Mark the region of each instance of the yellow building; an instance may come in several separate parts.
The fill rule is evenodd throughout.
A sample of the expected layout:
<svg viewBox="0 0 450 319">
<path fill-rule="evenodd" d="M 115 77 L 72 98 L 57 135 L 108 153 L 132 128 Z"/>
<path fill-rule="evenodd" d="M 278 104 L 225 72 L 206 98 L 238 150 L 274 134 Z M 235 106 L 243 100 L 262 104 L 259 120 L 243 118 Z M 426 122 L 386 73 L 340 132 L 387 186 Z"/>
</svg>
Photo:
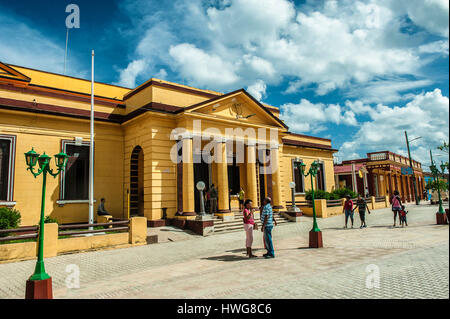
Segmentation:
<svg viewBox="0 0 450 319">
<path fill-rule="evenodd" d="M 339 188 L 349 188 L 363 196 L 372 196 L 379 197 L 388 196 L 391 200 L 395 190 L 397 190 L 403 202 L 411 202 L 415 201 L 414 183 L 416 184 L 417 195 L 420 199 L 424 199 L 425 181 L 421 163 L 412 159 L 413 170 L 410 170 L 410 162 L 408 158 L 392 152 L 386 151 L 367 153 L 367 158 L 344 161 L 340 164 L 335 165 L 334 169 L 335 173 L 336 185 Z"/>
<path fill-rule="evenodd" d="M 205 182 L 207 189 L 214 183 L 218 190 L 218 215 L 230 213 L 230 195 L 237 193 L 242 186 L 247 198 L 253 199 L 254 206 L 260 205 L 263 197 L 270 196 L 275 210 L 286 210 L 286 201 L 292 200 L 288 182 L 296 181 L 296 196 L 301 199 L 310 187 L 309 179 L 304 180 L 299 172 L 294 169 L 294 161 L 303 161 L 308 167 L 315 159 L 321 163 L 316 186 L 330 192 L 334 187 L 333 152 L 331 140 L 290 133 L 287 126 L 279 118 L 278 108 L 260 103 L 242 89 L 225 94 L 207 90 L 203 90 L 152 78 L 134 89 L 95 82 L 95 110 L 94 195 L 97 205 L 102 197 L 106 199 L 106 208 L 115 218 L 127 218 L 129 208 L 131 215 L 145 216 L 153 227 L 163 218 L 192 219 L 199 211 L 199 193 L 194 186 L 199 181 Z M 36 152 L 54 155 L 62 151 L 70 155 L 66 171 L 55 179 L 47 179 L 46 214 L 62 223 L 88 222 L 88 187 L 90 123 L 90 81 L 28 68 L 0 63 L 0 206 L 14 207 L 22 213 L 22 226 L 38 224 L 41 197 L 41 185 L 26 169 L 24 153 L 34 147 Z"/>
</svg>

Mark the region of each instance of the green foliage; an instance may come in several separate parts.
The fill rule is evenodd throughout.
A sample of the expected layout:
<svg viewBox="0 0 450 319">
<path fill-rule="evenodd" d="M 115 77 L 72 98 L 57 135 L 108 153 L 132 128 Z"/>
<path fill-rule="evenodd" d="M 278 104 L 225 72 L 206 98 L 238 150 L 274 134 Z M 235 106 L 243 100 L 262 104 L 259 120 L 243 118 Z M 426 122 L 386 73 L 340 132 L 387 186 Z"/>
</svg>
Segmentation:
<svg viewBox="0 0 450 319">
<path fill-rule="evenodd" d="M 350 195 L 351 198 L 355 198 L 359 195 L 358 194 L 354 192 L 350 189 L 346 188 L 341 188 L 333 191 L 334 194 L 337 194 L 339 199 L 341 198 L 345 198 L 348 195 Z"/>
<path fill-rule="evenodd" d="M 339 189 L 332 191 L 334 192 L 329 192 L 321 190 L 315 190 L 314 194 L 314 198 L 316 199 L 337 200 L 343 198 L 344 198 L 348 195 L 349 195 L 353 198 L 357 198 L 358 194 L 349 189 L 345 188 L 341 188 L 343 189 Z M 305 199 L 308 200 L 312 200 L 312 191 L 310 190 L 306 192 Z"/>
<path fill-rule="evenodd" d="M 58 221 L 56 219 L 49 217 L 51 216 L 46 216 L 44 220 L 44 223 L 57 223 L 58 225 Z"/>
<path fill-rule="evenodd" d="M 10 208 L 1 207 L 0 210 L 0 229 L 14 229 L 19 227 L 21 219 L 21 215 L 20 212 L 14 209 Z M 8 233 L 3 233 L 5 234 L 0 234 L 1 237 L 5 237 L 9 235 Z"/>
<path fill-rule="evenodd" d="M 437 147 L 437 149 L 438 149 L 447 153 L 448 155 L 449 151 L 449 144 L 444 141 L 443 145 Z"/>
<path fill-rule="evenodd" d="M 428 190 L 433 190 L 437 191 L 438 187 L 438 183 L 435 181 L 429 181 L 425 187 Z M 448 185 L 446 181 L 442 180 L 439 180 L 439 188 L 441 191 L 445 191 L 448 189 Z"/>
</svg>

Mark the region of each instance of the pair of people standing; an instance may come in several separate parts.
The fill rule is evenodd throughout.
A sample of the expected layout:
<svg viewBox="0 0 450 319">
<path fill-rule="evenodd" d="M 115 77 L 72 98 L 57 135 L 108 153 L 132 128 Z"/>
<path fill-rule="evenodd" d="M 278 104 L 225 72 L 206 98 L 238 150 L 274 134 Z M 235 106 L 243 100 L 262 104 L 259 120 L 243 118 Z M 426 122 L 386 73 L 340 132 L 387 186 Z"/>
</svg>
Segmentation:
<svg viewBox="0 0 450 319">
<path fill-rule="evenodd" d="M 264 246 L 267 251 L 268 252 L 262 256 L 268 258 L 274 258 L 275 256 L 273 244 L 272 239 L 272 232 L 274 225 L 277 225 L 277 222 L 274 217 L 271 205 L 271 199 L 268 197 L 264 199 L 260 217 L 262 225 L 261 230 L 263 233 Z M 244 218 L 244 227 L 246 234 L 246 242 L 247 256 L 251 258 L 258 257 L 252 254 L 253 232 L 254 229 L 257 230 L 257 225 L 254 220 L 254 208 L 252 208 L 252 200 L 246 200 L 244 204 L 244 208 L 243 212 Z"/>
<path fill-rule="evenodd" d="M 369 209 L 365 200 L 359 194 L 358 196 L 355 207 L 353 207 L 353 201 L 352 201 L 350 196 L 348 195 L 347 194 L 343 209 L 343 213 L 345 213 L 345 224 L 344 228 L 347 228 L 349 217 L 351 220 L 351 228 L 353 228 L 354 220 L 354 216 L 353 218 L 354 212 L 357 208 L 360 216 L 361 224 L 360 229 L 365 228 L 367 227 L 365 214 L 367 208 L 367 210 L 369 214 L 371 213 Z"/>
<path fill-rule="evenodd" d="M 407 213 L 405 209 L 405 206 L 402 204 L 401 199 L 397 190 L 394 190 L 394 195 L 392 199 L 392 210 L 394 214 L 394 222 L 393 227 L 396 227 L 396 222 L 397 216 L 398 214 L 400 224 L 403 228 L 404 225 L 408 226 L 406 216 Z"/>
</svg>

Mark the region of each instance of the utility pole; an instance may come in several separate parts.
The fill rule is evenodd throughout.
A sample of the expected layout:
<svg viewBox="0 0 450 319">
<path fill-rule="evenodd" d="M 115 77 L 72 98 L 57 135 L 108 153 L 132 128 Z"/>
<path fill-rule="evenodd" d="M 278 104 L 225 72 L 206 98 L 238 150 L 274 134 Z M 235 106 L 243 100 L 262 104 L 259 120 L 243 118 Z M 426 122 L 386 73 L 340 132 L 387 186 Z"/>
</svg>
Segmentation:
<svg viewBox="0 0 450 319">
<path fill-rule="evenodd" d="M 412 169 L 413 183 L 415 197 L 416 205 L 419 205 L 419 200 L 417 190 L 416 180 L 414 176 L 414 170 L 411 156 L 408 137 L 406 130 L 405 133 L 405 135 L 407 147 L 409 159 L 410 165 L 411 171 Z"/>
</svg>

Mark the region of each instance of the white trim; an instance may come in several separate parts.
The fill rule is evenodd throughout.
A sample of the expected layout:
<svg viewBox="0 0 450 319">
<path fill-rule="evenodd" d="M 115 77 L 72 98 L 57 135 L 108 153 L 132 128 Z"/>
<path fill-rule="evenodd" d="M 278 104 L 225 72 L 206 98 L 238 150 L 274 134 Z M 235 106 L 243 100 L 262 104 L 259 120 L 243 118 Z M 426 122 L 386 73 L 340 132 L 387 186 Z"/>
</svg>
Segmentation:
<svg viewBox="0 0 450 319">
<path fill-rule="evenodd" d="M 0 135 L 0 139 L 7 140 L 11 141 L 10 142 L 9 167 L 8 168 L 8 178 L 7 195 L 6 202 L 12 202 L 13 200 L 14 188 L 15 166 L 16 141 L 17 139 L 15 135 Z"/>
<path fill-rule="evenodd" d="M 60 197 L 59 201 L 64 202 L 70 202 L 75 200 L 65 200 L 64 198 L 65 184 L 65 178 L 66 170 L 64 169 L 65 170 L 61 172 L 60 177 L 60 192 L 59 197 Z M 66 155 L 67 154 L 66 147 L 67 145 L 71 145 L 79 147 L 81 146 L 90 147 L 90 141 L 84 141 L 83 140 L 82 145 L 76 145 L 76 144 L 75 140 L 63 140 L 61 141 L 62 145 L 62 153 L 63 151 Z M 87 202 L 89 202 L 89 199 L 86 199 Z M 80 200 L 83 201 L 85 200 Z"/>
<path fill-rule="evenodd" d="M 16 205 L 16 202 L 14 201 L 0 201 L 0 206 L 12 207 Z"/>
<path fill-rule="evenodd" d="M 89 204 L 89 199 L 85 200 L 57 200 L 56 203 L 61 206 L 64 206 L 66 204 Z M 94 198 L 93 202 L 95 203 L 96 201 Z"/>
<path fill-rule="evenodd" d="M 292 158 L 291 162 L 292 174 L 293 180 L 295 183 L 294 167 L 294 163 L 297 162 L 304 163 L 304 162 L 301 158 L 295 157 L 297 158 Z M 305 189 L 305 179 L 304 175 L 300 173 L 302 180 L 302 184 L 303 192 L 296 192 L 294 187 L 294 195 L 304 195 L 306 194 Z"/>
</svg>

